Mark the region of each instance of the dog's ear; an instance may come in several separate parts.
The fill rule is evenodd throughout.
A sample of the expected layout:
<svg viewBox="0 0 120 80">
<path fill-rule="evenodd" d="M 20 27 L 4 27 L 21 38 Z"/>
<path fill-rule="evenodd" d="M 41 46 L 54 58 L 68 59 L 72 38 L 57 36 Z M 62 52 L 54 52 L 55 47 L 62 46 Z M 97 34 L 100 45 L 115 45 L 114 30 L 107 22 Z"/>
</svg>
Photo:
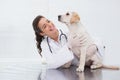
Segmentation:
<svg viewBox="0 0 120 80">
<path fill-rule="evenodd" d="M 75 12 L 73 12 L 72 17 L 70 21 L 71 25 L 73 23 L 79 22 L 80 20 L 80 19 L 79 15 Z"/>
</svg>

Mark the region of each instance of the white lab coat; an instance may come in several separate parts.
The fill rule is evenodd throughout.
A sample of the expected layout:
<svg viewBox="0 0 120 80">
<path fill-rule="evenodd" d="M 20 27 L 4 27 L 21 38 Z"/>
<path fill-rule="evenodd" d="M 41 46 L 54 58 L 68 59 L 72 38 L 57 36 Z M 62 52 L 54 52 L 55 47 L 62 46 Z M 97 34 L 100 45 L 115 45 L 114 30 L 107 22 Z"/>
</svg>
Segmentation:
<svg viewBox="0 0 120 80">
<path fill-rule="evenodd" d="M 65 36 L 62 35 L 61 38 L 61 42 L 60 39 L 61 32 L 59 30 L 59 42 L 57 42 L 50 38 L 48 38 L 48 42 L 47 41 L 47 37 L 45 37 L 45 38 L 41 43 L 42 52 L 41 53 L 42 55 L 45 59 L 47 63 L 47 67 L 50 69 L 55 69 L 61 66 L 70 61 L 74 59 L 74 55 L 73 55 L 72 51 L 69 50 L 67 44 L 67 42 Z M 48 44 L 49 41 L 49 44 L 52 51 L 52 54 L 50 51 Z M 62 30 L 63 33 L 67 36 L 66 32 L 65 32 Z"/>
</svg>

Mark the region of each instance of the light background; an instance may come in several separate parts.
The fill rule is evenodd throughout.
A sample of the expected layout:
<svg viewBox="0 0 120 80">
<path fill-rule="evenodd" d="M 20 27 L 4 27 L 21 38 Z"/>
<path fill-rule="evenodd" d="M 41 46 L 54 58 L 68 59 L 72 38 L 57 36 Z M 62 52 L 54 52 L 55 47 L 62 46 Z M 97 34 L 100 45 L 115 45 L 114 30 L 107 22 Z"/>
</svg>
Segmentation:
<svg viewBox="0 0 120 80">
<path fill-rule="evenodd" d="M 111 64 L 120 65 L 120 48 L 119 50 L 120 42 L 120 16 L 120 1 L 118 0 L 70 0 L 22 0 L 1 0 L 0 3 L 0 62 L 13 61 L 39 61 L 40 57 L 37 51 L 36 46 L 35 38 L 33 29 L 32 28 L 32 22 L 34 18 L 38 15 L 42 15 L 49 19 L 53 21 L 57 27 L 61 27 L 66 28 L 66 26 L 57 21 L 57 17 L 59 14 L 63 14 L 67 12 L 68 11 L 73 11 L 78 12 L 81 18 L 81 22 L 85 25 L 89 33 L 93 36 L 101 38 L 104 43 L 106 46 L 106 51 L 104 59 L 105 64 Z"/>
</svg>

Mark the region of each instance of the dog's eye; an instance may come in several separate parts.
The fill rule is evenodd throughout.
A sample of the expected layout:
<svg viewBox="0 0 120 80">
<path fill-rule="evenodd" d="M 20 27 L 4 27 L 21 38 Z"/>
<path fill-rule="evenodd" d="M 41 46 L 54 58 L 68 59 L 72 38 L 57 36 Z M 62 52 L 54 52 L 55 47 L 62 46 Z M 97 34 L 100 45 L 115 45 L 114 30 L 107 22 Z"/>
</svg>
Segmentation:
<svg viewBox="0 0 120 80">
<path fill-rule="evenodd" d="M 50 20 L 47 20 L 48 23 L 50 23 Z"/>
<path fill-rule="evenodd" d="M 69 13 L 66 13 L 66 15 L 69 15 Z"/>
</svg>

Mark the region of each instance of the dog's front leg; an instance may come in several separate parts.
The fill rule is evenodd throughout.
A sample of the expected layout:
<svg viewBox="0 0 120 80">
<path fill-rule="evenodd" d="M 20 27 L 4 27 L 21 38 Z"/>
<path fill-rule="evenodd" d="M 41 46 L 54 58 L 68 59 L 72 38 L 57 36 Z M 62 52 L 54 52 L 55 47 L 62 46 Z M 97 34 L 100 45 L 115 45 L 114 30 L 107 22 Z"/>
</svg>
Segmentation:
<svg viewBox="0 0 120 80">
<path fill-rule="evenodd" d="M 86 53 L 86 48 L 81 48 L 80 51 L 81 52 L 80 55 L 80 59 L 78 69 L 77 67 L 76 71 L 83 72 L 84 70 L 85 65 Z"/>
</svg>

